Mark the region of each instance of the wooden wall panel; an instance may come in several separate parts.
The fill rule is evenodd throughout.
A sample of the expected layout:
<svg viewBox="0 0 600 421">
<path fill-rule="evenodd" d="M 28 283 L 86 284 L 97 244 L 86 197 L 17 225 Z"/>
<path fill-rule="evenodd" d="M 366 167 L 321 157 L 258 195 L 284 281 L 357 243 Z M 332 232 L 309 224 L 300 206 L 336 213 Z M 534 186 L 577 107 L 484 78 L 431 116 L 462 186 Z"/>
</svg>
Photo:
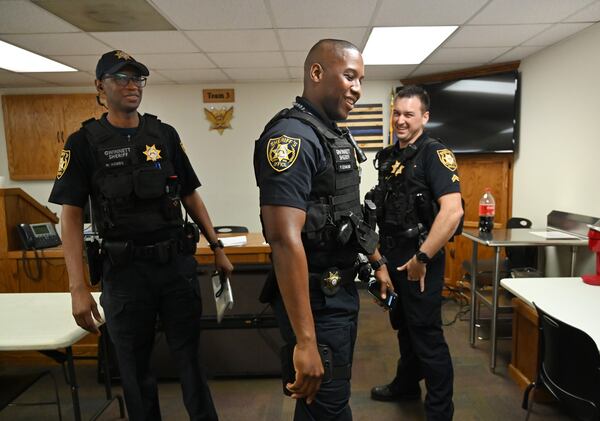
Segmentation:
<svg viewBox="0 0 600 421">
<path fill-rule="evenodd" d="M 512 215 L 512 176 L 513 154 L 478 154 L 476 155 L 456 155 L 460 179 L 462 196 L 465 202 L 465 227 L 477 227 L 479 219 L 478 214 L 478 205 L 485 188 L 490 187 L 496 203 L 496 209 L 495 226 L 500 227 L 505 226 L 507 219 Z M 446 245 L 446 271 L 445 276 L 447 285 L 455 286 L 461 280 L 464 274 L 462 267 L 462 261 L 471 259 L 472 249 L 472 242 L 463 237 L 455 237 L 455 241 Z M 493 249 L 486 247 L 478 247 L 478 255 L 480 259 L 493 258 Z"/>
</svg>

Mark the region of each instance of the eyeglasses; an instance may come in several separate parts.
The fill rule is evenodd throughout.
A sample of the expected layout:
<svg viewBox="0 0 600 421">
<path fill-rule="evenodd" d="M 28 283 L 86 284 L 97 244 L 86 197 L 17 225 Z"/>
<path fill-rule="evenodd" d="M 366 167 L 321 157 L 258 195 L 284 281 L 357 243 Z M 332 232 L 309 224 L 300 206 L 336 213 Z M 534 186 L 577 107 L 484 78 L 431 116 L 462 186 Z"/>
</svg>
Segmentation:
<svg viewBox="0 0 600 421">
<path fill-rule="evenodd" d="M 113 79 L 118 86 L 125 87 L 128 85 L 130 81 L 137 87 L 146 87 L 147 78 L 140 76 L 131 76 L 126 74 L 118 73 L 114 73 L 116 74 L 107 75 L 103 78 L 109 79 Z"/>
</svg>

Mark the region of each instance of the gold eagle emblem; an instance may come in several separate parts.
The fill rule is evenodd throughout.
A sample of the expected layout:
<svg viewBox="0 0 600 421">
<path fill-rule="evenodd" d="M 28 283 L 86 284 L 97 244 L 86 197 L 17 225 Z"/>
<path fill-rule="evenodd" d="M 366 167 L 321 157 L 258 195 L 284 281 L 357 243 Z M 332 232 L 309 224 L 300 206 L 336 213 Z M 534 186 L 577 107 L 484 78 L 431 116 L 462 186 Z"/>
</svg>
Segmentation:
<svg viewBox="0 0 600 421">
<path fill-rule="evenodd" d="M 457 163 L 455 158 L 452 152 L 448 149 L 443 149 L 437 151 L 438 156 L 441 163 L 447 168 L 451 171 L 455 171 L 457 168 Z"/>
<path fill-rule="evenodd" d="M 60 154 L 60 156 L 57 173 L 56 178 L 59 179 L 62 177 L 66 170 L 69 164 L 70 160 L 71 151 L 69 150 L 62 150 Z"/>
<path fill-rule="evenodd" d="M 153 162 L 158 160 L 161 159 L 161 154 L 160 156 L 161 150 L 157 149 L 155 145 L 150 146 L 146 145 L 145 144 L 146 150 L 142 153 L 147 156 L 146 157 L 146 161 L 153 161 Z"/>
<path fill-rule="evenodd" d="M 284 135 L 279 137 L 269 139 L 267 146 L 267 158 L 270 166 L 277 172 L 283 172 L 292 166 L 296 160 L 300 149 L 301 139 L 299 138 L 292 138 Z"/>
<path fill-rule="evenodd" d="M 219 109 L 212 107 L 210 109 L 204 108 L 206 118 L 211 124 L 210 130 L 217 130 L 221 136 L 225 129 L 232 128 L 230 122 L 233 117 L 233 106 L 227 108 L 223 107 Z"/>
</svg>

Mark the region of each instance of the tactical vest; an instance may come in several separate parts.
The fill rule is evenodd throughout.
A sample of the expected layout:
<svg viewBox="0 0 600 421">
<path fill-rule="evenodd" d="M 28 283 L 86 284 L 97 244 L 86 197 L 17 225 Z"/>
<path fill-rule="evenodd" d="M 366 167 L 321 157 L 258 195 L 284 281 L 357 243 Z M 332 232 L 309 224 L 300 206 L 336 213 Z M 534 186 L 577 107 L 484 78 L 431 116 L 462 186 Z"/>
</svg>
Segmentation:
<svg viewBox="0 0 600 421">
<path fill-rule="evenodd" d="M 394 144 L 378 152 L 375 159 L 375 164 L 378 171 L 378 184 L 372 191 L 373 198 L 377 208 L 377 221 L 382 235 L 391 236 L 403 236 L 410 238 L 423 233 L 423 228 L 428 232 L 437 212 L 437 205 L 434 201 L 427 185 L 417 179 L 414 174 L 414 166 L 422 152 L 428 145 L 437 141 L 431 138 L 426 138 L 417 145 L 411 145 L 401 150 Z"/>
<path fill-rule="evenodd" d="M 346 137 L 346 131 L 336 131 L 324 124 L 320 119 L 295 107 L 290 109 L 284 109 L 271 120 L 265 128 L 263 135 L 280 119 L 293 118 L 301 121 L 311 127 L 317 135 L 325 153 L 327 161 L 327 168 L 313 177 L 306 215 L 306 221 L 302 231 L 303 243 L 308 256 L 309 266 L 316 268 L 323 268 L 336 265 L 340 267 L 353 265 L 358 251 L 369 255 L 374 252 L 378 238 L 374 231 L 364 223 L 359 191 L 360 177 L 354 149 Z"/>
<path fill-rule="evenodd" d="M 179 194 L 180 187 L 167 147 L 167 143 L 160 129 L 160 121 L 153 115 L 145 114 L 141 119 L 140 127 L 135 136 L 128 141 L 120 134 L 100 120 L 91 119 L 83 123 L 83 127 L 90 144 L 96 166 L 92 179 L 92 202 L 96 226 L 101 238 L 123 240 L 140 238 L 183 226 Z"/>
</svg>

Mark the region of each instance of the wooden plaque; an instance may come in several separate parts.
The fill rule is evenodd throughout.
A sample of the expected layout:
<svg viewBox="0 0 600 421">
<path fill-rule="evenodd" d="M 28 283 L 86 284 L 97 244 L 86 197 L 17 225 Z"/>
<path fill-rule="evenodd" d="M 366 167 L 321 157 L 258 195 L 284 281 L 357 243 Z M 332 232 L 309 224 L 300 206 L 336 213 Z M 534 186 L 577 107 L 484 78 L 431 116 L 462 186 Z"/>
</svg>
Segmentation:
<svg viewBox="0 0 600 421">
<path fill-rule="evenodd" d="M 230 103 L 235 102 L 235 94 L 234 89 L 203 89 L 203 101 L 206 103 Z"/>
</svg>

